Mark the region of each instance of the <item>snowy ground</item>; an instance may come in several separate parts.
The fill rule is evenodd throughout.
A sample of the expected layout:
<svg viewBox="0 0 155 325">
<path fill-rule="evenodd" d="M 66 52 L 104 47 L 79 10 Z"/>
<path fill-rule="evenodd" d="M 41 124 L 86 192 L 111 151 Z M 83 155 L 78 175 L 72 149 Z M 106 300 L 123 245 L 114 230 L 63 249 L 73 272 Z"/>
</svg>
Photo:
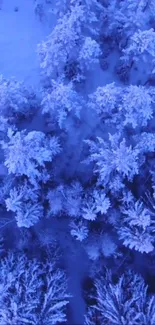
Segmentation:
<svg viewBox="0 0 155 325">
<path fill-rule="evenodd" d="M 19 81 L 25 81 L 27 84 L 38 85 L 39 81 L 39 63 L 37 54 L 36 50 L 37 48 L 37 44 L 41 42 L 50 33 L 52 29 L 55 24 L 55 16 L 48 12 L 48 7 L 45 8 L 46 16 L 46 20 L 44 15 L 42 22 L 40 21 L 39 16 L 35 14 L 35 9 L 34 0 L 0 0 L 0 31 L 1 29 L 0 38 L 0 46 L 1 50 L 0 61 L 0 74 L 4 74 L 4 77 L 9 78 L 13 76 Z"/>
</svg>

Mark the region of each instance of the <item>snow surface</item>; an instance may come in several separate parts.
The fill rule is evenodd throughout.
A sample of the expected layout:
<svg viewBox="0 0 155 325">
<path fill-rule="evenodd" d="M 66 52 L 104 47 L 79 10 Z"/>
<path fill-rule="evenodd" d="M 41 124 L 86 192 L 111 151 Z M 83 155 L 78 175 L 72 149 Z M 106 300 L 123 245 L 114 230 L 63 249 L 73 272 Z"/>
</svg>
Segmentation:
<svg viewBox="0 0 155 325">
<path fill-rule="evenodd" d="M 0 31 L 1 29 L 0 38 L 0 46 L 1 50 L 0 61 L 0 72 L 5 78 L 9 78 L 13 76 L 19 81 L 23 81 L 28 84 L 34 85 L 38 85 L 40 77 L 39 62 L 37 52 L 37 44 L 44 40 L 51 31 L 54 25 L 56 20 L 55 16 L 46 9 L 46 14 L 42 21 L 40 21 L 39 16 L 35 14 L 35 7 L 34 0 L 0 0 Z M 15 11 L 17 7 L 19 11 Z"/>
</svg>

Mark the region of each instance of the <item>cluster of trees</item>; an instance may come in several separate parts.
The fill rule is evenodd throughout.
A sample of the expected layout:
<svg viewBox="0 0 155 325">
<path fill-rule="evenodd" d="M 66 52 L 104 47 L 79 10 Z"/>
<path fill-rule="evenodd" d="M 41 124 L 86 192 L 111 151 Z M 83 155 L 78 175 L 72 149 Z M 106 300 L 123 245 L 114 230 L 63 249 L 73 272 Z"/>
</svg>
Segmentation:
<svg viewBox="0 0 155 325">
<path fill-rule="evenodd" d="M 66 311 L 70 296 L 68 292 L 65 272 L 59 267 L 60 259 L 57 264 L 52 256 L 52 241 L 46 231 L 44 241 L 48 243 L 48 249 L 40 243 L 41 225 L 47 224 L 46 230 L 52 228 L 52 220 L 66 220 L 65 232 L 70 234 L 70 240 L 80 244 L 87 254 L 90 265 L 88 276 L 93 281 L 86 293 L 87 314 L 85 316 L 85 325 L 105 324 L 114 325 L 146 324 L 155 325 L 155 294 L 145 282 L 148 274 L 155 275 L 154 261 L 155 243 L 155 174 L 154 163 L 155 141 L 154 125 L 155 115 L 155 92 L 153 84 L 155 69 L 155 22 L 154 17 L 155 5 L 153 0 L 121 0 L 106 1 L 102 0 L 65 0 L 56 2 L 57 23 L 51 34 L 38 47 L 42 79 L 42 88 L 39 96 L 35 91 L 14 80 L 5 80 L 1 75 L 0 82 L 0 155 L 1 159 L 0 172 L 1 181 L 0 190 L 0 207 L 1 211 L 0 226 L 2 242 L 0 266 L 1 295 L 0 300 L 0 324 L 28 324 L 32 325 L 47 324 L 61 324 L 67 320 Z M 116 55 L 116 62 L 112 77 L 116 81 L 107 84 L 103 73 L 103 85 L 99 84 L 93 92 L 89 84 L 90 72 L 100 66 L 109 69 L 111 52 Z M 77 173 L 71 177 L 68 168 L 70 160 L 74 164 L 71 146 L 73 137 L 78 138 L 78 145 L 81 149 L 80 154 L 78 148 L 74 147 L 75 155 L 78 162 Z M 41 116 L 45 126 L 44 130 L 39 131 L 22 128 L 22 122 L 30 124 L 34 116 Z M 29 237 L 22 237 L 21 247 L 6 239 L 7 228 L 20 235 L 25 230 Z M 141 275 L 137 274 L 136 263 L 137 257 L 142 265 Z M 134 73 L 139 75 L 139 83 L 131 83 L 131 77 Z M 87 177 L 79 175 L 82 167 Z M 142 75 L 142 68 L 145 68 L 145 76 Z M 47 128 L 47 123 L 52 126 Z"/>
</svg>

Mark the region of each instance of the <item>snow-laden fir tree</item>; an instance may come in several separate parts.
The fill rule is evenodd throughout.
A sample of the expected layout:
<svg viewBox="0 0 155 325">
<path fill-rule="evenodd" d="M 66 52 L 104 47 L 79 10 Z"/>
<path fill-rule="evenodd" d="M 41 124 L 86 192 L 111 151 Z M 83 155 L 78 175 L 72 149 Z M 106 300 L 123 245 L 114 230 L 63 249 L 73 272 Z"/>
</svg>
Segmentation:
<svg viewBox="0 0 155 325">
<path fill-rule="evenodd" d="M 95 221 L 97 217 L 96 206 L 94 201 L 93 198 L 89 198 L 89 200 L 87 203 L 87 199 L 84 203 L 82 207 L 82 217 L 87 220 L 91 221 Z"/>
<path fill-rule="evenodd" d="M 0 266 L 1 279 L 0 280 L 0 325 L 10 325 L 14 324 L 19 325 L 40 325 L 38 324 L 47 325 L 51 325 L 62 324 L 66 319 L 66 306 L 68 303 L 69 294 L 67 292 L 67 281 L 66 276 L 63 270 L 58 269 L 53 261 L 45 263 L 41 263 L 34 259 L 29 260 L 26 255 L 15 253 L 10 253 L 3 259 L 1 259 Z"/>
<path fill-rule="evenodd" d="M 96 209 L 96 213 L 105 214 L 106 214 L 111 205 L 110 202 L 109 198 L 106 195 L 104 190 L 101 190 L 98 189 L 94 190 L 92 194 L 94 201 Z"/>
<path fill-rule="evenodd" d="M 83 1 L 77 0 L 79 1 L 75 0 L 56 0 L 56 8 L 53 12 L 59 16 L 65 15 L 64 14 L 73 6 L 80 5 L 85 6 L 85 10 L 87 10 L 88 15 L 92 15 L 94 21 L 95 21 L 94 17 L 99 16 L 96 14 L 98 14 L 103 10 L 103 6 L 102 5 L 99 1 L 95 0 L 81 0 Z"/>
<path fill-rule="evenodd" d="M 91 190 L 87 193 L 86 193 L 83 199 L 81 208 L 82 212 L 82 214 L 81 214 L 84 219 L 92 221 L 96 220 L 98 214 L 102 214 L 100 215 L 106 214 L 110 207 L 111 206 L 109 198 L 106 195 L 104 190 L 98 189 L 94 189 L 92 192 Z"/>
<path fill-rule="evenodd" d="M 63 213 L 68 216 L 73 217 L 78 217 L 81 215 L 81 211 L 82 199 L 83 189 L 80 183 L 77 181 L 73 182 L 69 185 L 60 185 L 56 188 L 52 189 L 48 192 L 47 198 L 49 202 L 49 215 L 58 215 Z"/>
<path fill-rule="evenodd" d="M 117 246 L 112 237 L 113 236 L 109 236 L 111 235 L 107 233 L 102 232 L 104 233 L 101 233 L 100 237 L 100 241 L 101 251 L 104 257 L 108 258 L 111 257 L 116 257 L 117 251 Z"/>
<path fill-rule="evenodd" d="M 79 1 L 73 0 L 57 0 L 55 6 L 54 13 L 59 17 L 63 17 L 66 13 L 71 12 L 73 8 L 77 6 L 81 6 L 85 12 L 85 20 L 83 23 L 83 27 L 84 33 L 85 35 L 85 31 L 89 31 L 89 35 L 94 35 L 98 37 L 100 30 L 100 19 L 102 19 L 103 8 L 102 3 L 96 0 L 77 0 Z"/>
<path fill-rule="evenodd" d="M 155 296 L 149 296 L 148 291 L 147 293 L 148 288 L 145 284 L 141 276 L 128 272 L 121 276 L 116 283 L 114 282 L 110 273 L 108 272 L 105 276 L 95 280 L 96 294 L 96 300 L 97 304 L 94 306 L 92 306 L 92 309 L 96 309 L 98 317 L 97 318 L 100 324 L 118 325 L 147 324 L 154 325 L 155 319 Z"/>
<path fill-rule="evenodd" d="M 28 228 L 36 224 L 43 215 L 43 207 L 40 201 L 39 193 L 40 192 L 36 190 L 30 185 L 25 182 L 25 184 L 21 186 L 18 186 L 18 188 L 12 188 L 10 191 L 10 195 L 5 201 L 7 210 L 15 213 L 15 218 L 17 222 L 17 226 L 20 227 L 24 227 Z"/>
<path fill-rule="evenodd" d="M 130 85 L 130 86 L 125 88 L 123 92 L 121 103 L 119 109 L 122 113 L 123 124 L 126 126 L 126 125 L 130 124 L 134 130 L 137 126 L 141 127 L 142 126 L 146 126 L 149 120 L 153 118 L 155 98 L 155 92 L 153 88 L 153 87 L 148 88 L 143 86 Z"/>
<path fill-rule="evenodd" d="M 144 155 L 144 154 L 147 155 L 147 153 L 151 153 L 152 151 L 152 154 L 155 150 L 155 134 L 150 132 L 143 132 L 140 134 L 136 134 L 133 138 L 136 144 L 136 148 L 140 151 L 140 153 Z"/>
<path fill-rule="evenodd" d="M 84 39 L 84 42 L 79 53 L 78 59 L 80 68 L 82 72 L 86 72 L 88 70 L 92 70 L 95 64 L 99 63 L 99 58 L 101 54 L 101 52 L 99 44 L 94 40 L 90 37 L 89 36 Z"/>
<path fill-rule="evenodd" d="M 53 73 L 62 74 L 65 64 L 71 60 L 76 59 L 79 50 L 79 46 L 81 42 L 82 29 L 82 25 L 85 21 L 86 18 L 83 6 L 77 5 L 71 8 L 71 12 L 67 12 L 64 16 L 58 19 L 57 24 L 49 36 L 47 40 L 38 45 L 38 51 L 40 59 L 40 64 L 46 76 L 52 76 Z"/>
<path fill-rule="evenodd" d="M 117 86 L 114 82 L 106 85 L 102 87 L 98 87 L 95 92 L 89 95 L 88 107 L 92 109 L 99 115 L 103 122 L 114 126 L 119 129 L 119 131 L 123 130 L 127 126 L 131 126 L 134 130 L 137 126 L 139 127 L 146 126 L 149 121 L 153 118 L 154 114 L 155 92 L 153 87 L 149 87 L 132 85 L 124 87 Z"/>
<path fill-rule="evenodd" d="M 28 88 L 21 82 L 19 82 L 13 78 L 8 80 L 6 79 L 1 75 L 0 78 L 0 112 L 1 116 L 9 118 L 26 117 L 30 115 L 33 115 L 36 111 L 35 107 L 37 103 L 36 96 L 33 89 L 29 88 Z"/>
<path fill-rule="evenodd" d="M 149 19 L 148 15 L 144 12 L 145 10 L 145 3 L 143 3 L 147 1 L 142 0 L 136 1 L 132 0 L 128 0 L 124 1 L 115 0 L 113 1 L 108 1 L 105 6 L 102 27 L 102 31 L 103 35 L 110 37 L 113 39 L 120 49 L 127 43 L 129 37 L 130 37 L 139 29 L 144 29 Z"/>
<path fill-rule="evenodd" d="M 144 62 L 145 64 L 149 59 L 150 61 L 150 72 L 152 72 L 155 64 L 155 33 L 153 28 L 152 28 L 148 30 L 139 30 L 135 32 L 133 36 L 131 36 L 130 40 L 126 48 L 122 50 L 123 54 L 121 58 L 124 62 L 128 63 L 137 62 L 140 60 Z"/>
<path fill-rule="evenodd" d="M 98 58 L 101 53 L 99 45 L 91 36 L 85 36 L 85 32 L 88 31 L 89 35 L 94 33 L 95 28 L 91 27 L 93 23 L 97 21 L 97 19 L 93 13 L 88 11 L 86 6 L 77 3 L 73 6 L 71 6 L 69 10 L 63 16 L 58 19 L 57 24 L 52 32 L 48 37 L 47 41 L 42 42 L 38 47 L 38 52 L 40 59 L 40 65 L 44 74 L 48 77 L 55 76 L 59 77 L 63 75 L 64 71 L 71 63 L 74 65 L 78 65 L 77 75 L 79 71 L 79 76 L 76 76 L 75 80 L 79 80 L 83 79 L 83 74 L 86 70 L 91 69 L 94 63 L 98 63 Z M 80 69 L 82 70 L 80 73 Z"/>
<path fill-rule="evenodd" d="M 106 85 L 102 87 L 98 87 L 95 91 L 95 92 L 89 95 L 88 107 L 92 109 L 105 121 L 105 119 L 109 118 L 111 119 L 117 111 L 118 102 L 119 103 L 120 103 L 122 95 L 122 88 L 115 85 L 114 81 L 113 83 L 107 84 Z"/>
<path fill-rule="evenodd" d="M 84 325 L 96 325 L 96 318 L 97 320 L 96 315 L 95 311 L 96 313 L 95 309 L 94 309 L 90 307 L 91 308 L 88 308 L 86 315 L 85 313 L 85 318 Z"/>
<path fill-rule="evenodd" d="M 83 221 L 84 220 L 79 220 L 77 221 L 72 221 L 69 226 L 70 226 L 71 230 L 70 232 L 72 236 L 73 237 L 77 240 L 81 242 L 87 238 L 88 236 L 89 231 L 87 226 L 86 225 Z"/>
<path fill-rule="evenodd" d="M 45 163 L 53 160 L 54 156 L 60 152 L 60 146 L 57 138 L 53 136 L 54 137 L 47 137 L 43 132 L 37 131 L 32 131 L 28 133 L 24 130 L 15 132 L 9 128 L 8 133 L 8 140 L 5 141 L 1 141 L 1 145 L 4 151 L 5 157 L 5 165 L 8 169 L 9 174 L 14 174 L 17 176 L 27 176 L 30 181 L 34 184 L 36 183 L 36 180 L 41 180 L 42 176 L 43 169 L 45 169 Z"/>
<path fill-rule="evenodd" d="M 154 236 L 155 230 L 155 221 L 153 220 L 151 215 L 147 208 L 145 207 L 143 203 L 139 201 L 132 200 L 128 203 L 124 204 L 125 205 L 121 208 L 122 218 L 121 226 L 119 225 L 118 229 L 118 233 L 120 240 L 122 240 L 124 246 L 125 246 L 140 252 L 141 253 L 148 253 L 154 250 L 154 244 L 155 240 Z"/>
<path fill-rule="evenodd" d="M 89 259 L 93 261 L 97 261 L 99 258 L 101 254 L 100 248 L 100 244 L 99 237 L 91 234 L 90 235 L 88 238 L 87 242 L 86 242 L 84 247 L 88 255 Z"/>
<path fill-rule="evenodd" d="M 54 121 L 58 124 L 60 128 L 63 128 L 66 120 L 69 115 L 72 114 L 79 118 L 80 118 L 80 113 L 83 103 L 84 105 L 84 101 L 83 99 L 74 89 L 72 82 L 66 84 L 62 82 L 52 80 L 51 83 L 51 88 L 47 89 L 48 90 L 43 91 L 43 97 L 41 105 L 42 105 L 42 112 L 43 114 L 48 113 L 48 114 L 53 122 Z"/>
<path fill-rule="evenodd" d="M 98 136 L 96 140 L 97 141 L 89 140 L 84 141 L 89 145 L 90 155 L 86 161 L 86 163 L 94 162 L 94 173 L 97 173 L 99 177 L 99 182 L 103 185 L 107 187 L 112 186 L 113 182 L 115 186 L 116 176 L 120 177 L 118 185 L 118 190 L 122 188 L 123 179 L 127 178 L 130 182 L 134 176 L 138 174 L 139 168 L 139 161 L 138 163 L 139 155 L 139 150 L 135 148 L 130 145 L 127 145 L 125 137 L 122 139 L 119 133 L 113 135 L 109 134 L 109 141 L 106 141 Z"/>
</svg>

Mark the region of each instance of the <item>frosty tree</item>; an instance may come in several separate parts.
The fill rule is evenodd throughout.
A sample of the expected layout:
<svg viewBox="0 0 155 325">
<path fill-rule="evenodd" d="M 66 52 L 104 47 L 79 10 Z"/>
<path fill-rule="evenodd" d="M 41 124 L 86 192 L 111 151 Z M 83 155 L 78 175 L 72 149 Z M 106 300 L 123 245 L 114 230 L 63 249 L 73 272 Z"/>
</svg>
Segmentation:
<svg viewBox="0 0 155 325">
<path fill-rule="evenodd" d="M 52 33 L 48 37 L 47 41 L 41 43 L 38 47 L 38 52 L 39 54 L 41 67 L 46 75 L 47 76 L 51 76 L 55 72 L 60 75 L 63 71 L 65 64 L 71 60 L 76 60 L 81 40 L 82 24 L 85 20 L 85 14 L 83 6 L 77 5 L 72 8 L 71 12 L 67 12 L 63 17 L 59 18 L 57 24 L 54 29 Z"/>
<path fill-rule="evenodd" d="M 94 172 L 99 175 L 99 182 L 104 185 L 108 186 L 108 187 L 115 183 L 117 177 L 121 177 L 118 180 L 118 190 L 121 189 L 123 179 L 126 178 L 129 180 L 133 179 L 134 175 L 138 174 L 138 170 L 139 166 L 138 162 L 139 154 L 139 150 L 134 148 L 133 149 L 131 145 L 127 146 L 125 138 L 121 139 L 120 134 L 117 133 L 113 135 L 109 134 L 109 141 L 106 141 L 99 137 L 94 141 L 88 140 L 84 141 L 89 145 L 90 151 L 90 155 L 86 161 L 87 163 L 93 162 L 95 163 L 94 168 Z"/>
<path fill-rule="evenodd" d="M 96 297 L 97 305 L 92 307 L 92 309 L 95 308 L 99 312 L 98 319 L 101 324 L 107 323 L 112 325 L 137 324 L 149 324 L 153 325 L 155 321 L 155 296 L 149 296 L 148 291 L 147 293 L 148 288 L 145 284 L 143 279 L 139 275 L 128 272 L 121 276 L 119 280 L 115 284 L 110 273 L 107 273 L 106 276 L 100 278 L 95 281 L 96 293 Z"/>
<path fill-rule="evenodd" d="M 120 86 L 116 86 L 115 83 L 105 85 L 104 87 L 98 87 L 95 92 L 89 95 L 89 99 L 88 106 L 96 112 L 100 116 L 104 123 L 108 123 L 115 126 L 119 131 L 125 127 L 130 125 L 134 130 L 137 126 L 139 127 L 146 126 L 149 121 L 153 118 L 154 114 L 155 93 L 153 87 L 149 87 L 133 85 L 128 86 L 121 88 Z"/>
<path fill-rule="evenodd" d="M 98 58 L 101 53 L 99 45 L 96 41 L 89 36 L 85 37 L 85 30 L 89 30 L 89 34 L 93 34 L 95 28 L 91 27 L 93 23 L 97 21 L 97 19 L 92 11 L 87 10 L 87 6 L 80 3 L 75 3 L 77 4 L 72 5 L 68 11 L 58 19 L 57 25 L 55 27 L 53 31 L 49 36 L 47 40 L 41 43 L 38 47 L 38 51 L 40 59 L 40 65 L 44 72 L 47 77 L 52 77 L 55 73 L 57 77 L 62 75 L 64 71 L 70 64 L 78 66 L 77 71 L 77 75 L 80 69 L 84 71 L 89 68 L 90 69 L 94 63 L 98 62 Z M 80 80 L 84 76 L 77 76 L 77 80 Z"/>
<path fill-rule="evenodd" d="M 155 54 L 155 33 L 153 28 L 152 28 L 148 30 L 139 30 L 135 32 L 133 36 L 131 36 L 130 41 L 128 45 L 124 50 L 123 48 L 123 55 L 121 59 L 127 63 L 138 62 L 139 60 L 143 60 L 143 62 L 145 62 L 149 59 L 151 59 L 153 63 L 152 65 L 151 63 L 152 70 L 154 66 Z"/>
<path fill-rule="evenodd" d="M 100 246 L 101 244 L 101 251 L 104 257 L 105 256 L 107 258 L 112 257 L 116 257 L 117 255 L 117 246 L 113 239 L 112 238 L 108 233 L 104 233 L 99 237 L 101 237 L 100 242 L 101 242 Z"/>
<path fill-rule="evenodd" d="M 121 100 L 122 90 L 120 87 L 116 86 L 114 82 L 113 83 L 107 84 L 103 87 L 98 87 L 95 92 L 89 95 L 89 100 L 88 104 L 90 108 L 94 109 L 98 114 L 102 116 L 102 114 L 106 113 L 108 114 L 113 113 L 117 106 L 119 101 Z"/>
<path fill-rule="evenodd" d="M 15 218 L 17 222 L 18 227 L 24 227 L 28 228 L 36 224 L 43 215 L 43 207 L 39 201 L 39 191 L 35 190 L 31 185 L 26 182 L 23 186 L 18 186 L 18 188 L 14 188 L 10 190 L 10 195 L 5 201 L 7 210 L 9 211 L 13 211 L 15 214 Z"/>
<path fill-rule="evenodd" d="M 3 117 L 11 118 L 12 117 L 16 117 L 33 115 L 36 109 L 35 110 L 36 102 L 36 96 L 32 88 L 28 88 L 21 82 L 19 82 L 13 78 L 9 80 L 5 79 L 1 74 L 0 79 L 0 112 Z"/>
<path fill-rule="evenodd" d="M 140 153 L 144 155 L 144 154 L 146 155 L 152 152 L 152 154 L 155 150 L 155 134 L 150 132 L 143 132 L 140 134 L 136 134 L 134 137 L 134 139 L 137 144 L 136 143 L 136 147 L 140 152 Z"/>
<path fill-rule="evenodd" d="M 4 149 L 6 159 L 5 160 L 5 166 L 7 166 L 9 174 L 11 173 L 17 175 L 23 175 L 27 176 L 32 183 L 35 183 L 35 181 L 41 179 L 42 175 L 42 171 L 45 166 L 45 162 L 51 162 L 54 156 L 60 152 L 60 146 L 57 138 L 53 137 L 47 138 L 43 132 L 36 131 L 32 131 L 28 133 L 25 130 L 14 132 L 10 129 L 8 131 L 8 141 L 1 141 L 2 148 Z"/>
<path fill-rule="evenodd" d="M 82 217 L 87 220 L 92 221 L 94 221 L 97 217 L 98 214 L 102 214 L 100 215 L 106 214 L 110 207 L 110 201 L 108 197 L 106 196 L 105 191 L 101 190 L 97 188 L 97 189 L 94 190 L 89 192 L 90 193 L 86 193 L 82 203 Z"/>
<path fill-rule="evenodd" d="M 29 260 L 25 255 L 19 254 L 13 254 L 9 253 L 7 257 L 1 260 L 0 267 L 1 274 L 0 303 L 0 324 L 6 325 L 17 324 L 27 325 L 25 324 L 35 325 L 39 324 L 46 325 L 55 325 L 66 321 L 66 313 L 65 308 L 69 301 L 68 300 L 69 296 L 67 292 L 67 280 L 64 271 L 56 268 L 54 262 L 52 262 L 45 264 L 39 262 L 35 259 Z"/>
<path fill-rule="evenodd" d="M 124 214 L 123 219 L 121 227 L 119 227 L 118 232 L 119 237 L 123 242 L 123 244 L 131 249 L 135 249 L 141 253 L 148 253 L 154 250 L 154 242 L 155 222 L 153 221 L 148 209 L 145 208 L 142 202 L 136 201 L 138 202 L 131 201 L 131 202 L 122 208 L 121 211 Z"/>
<path fill-rule="evenodd" d="M 84 220 L 81 220 L 77 221 L 72 221 L 70 224 L 71 231 L 70 232 L 72 236 L 73 237 L 77 240 L 81 242 L 87 238 L 88 237 L 88 233 L 89 231 L 86 225 L 83 221 Z"/>
<path fill-rule="evenodd" d="M 75 6 L 78 4 L 79 5 L 85 6 L 85 7 L 89 16 L 91 13 L 93 17 L 93 12 L 94 10 L 96 14 L 103 9 L 102 4 L 96 0 L 81 0 L 83 1 L 77 0 L 79 1 L 73 0 L 56 0 L 56 8 L 54 12 L 59 16 L 61 16 L 69 10 L 70 10 L 70 7 Z"/>
<path fill-rule="evenodd" d="M 115 40 L 116 44 L 118 44 L 119 48 L 122 48 L 124 44 L 128 43 L 128 38 L 132 36 L 137 30 L 138 28 L 142 30 L 145 26 L 146 19 L 148 21 L 149 17 L 147 17 L 144 11 L 146 6 L 145 1 L 141 0 L 136 2 L 132 0 L 121 1 L 117 0 L 115 1 L 109 1 L 108 6 L 105 6 L 104 11 L 103 29 L 103 33 L 105 36 L 109 36 Z"/>
<path fill-rule="evenodd" d="M 48 193 L 47 198 L 49 202 L 49 214 L 52 215 L 58 215 L 63 213 L 66 215 L 73 217 L 79 217 L 81 214 L 82 197 L 83 189 L 80 183 L 75 181 L 68 185 L 60 185 L 54 189 L 51 189 Z"/>
<path fill-rule="evenodd" d="M 88 107 L 96 112 L 104 123 L 111 123 L 116 125 L 121 116 L 118 110 L 120 103 L 121 105 L 122 92 L 122 88 L 118 86 L 113 82 L 102 87 L 97 87 L 97 88 L 94 93 L 93 93 L 89 95 Z M 120 125 L 119 129 L 119 131 L 121 127 Z"/>
<path fill-rule="evenodd" d="M 78 59 L 81 70 L 85 72 L 85 71 L 90 70 L 92 69 L 94 64 L 99 63 L 99 56 L 101 55 L 101 51 L 99 45 L 95 40 L 91 39 L 91 37 L 86 37 L 79 53 Z"/>
<path fill-rule="evenodd" d="M 129 124 L 135 129 L 138 126 L 146 126 L 149 120 L 153 118 L 154 109 L 153 108 L 155 101 L 155 93 L 153 87 L 148 88 L 141 86 L 130 85 L 130 86 L 125 88 L 122 97 L 122 102 L 119 109 L 122 113 L 123 115 L 122 119 L 124 120 L 123 123 L 125 126 Z"/>
<path fill-rule="evenodd" d="M 43 114 L 48 113 L 51 119 L 57 122 L 60 128 L 64 128 L 64 123 L 68 116 L 68 115 L 72 114 L 79 118 L 80 118 L 80 112 L 82 108 L 82 104 L 84 104 L 84 100 L 77 93 L 74 89 L 73 85 L 71 82 L 67 84 L 57 81 L 52 80 L 51 83 L 51 87 L 47 91 L 43 92 L 42 108 L 42 112 Z"/>
</svg>

